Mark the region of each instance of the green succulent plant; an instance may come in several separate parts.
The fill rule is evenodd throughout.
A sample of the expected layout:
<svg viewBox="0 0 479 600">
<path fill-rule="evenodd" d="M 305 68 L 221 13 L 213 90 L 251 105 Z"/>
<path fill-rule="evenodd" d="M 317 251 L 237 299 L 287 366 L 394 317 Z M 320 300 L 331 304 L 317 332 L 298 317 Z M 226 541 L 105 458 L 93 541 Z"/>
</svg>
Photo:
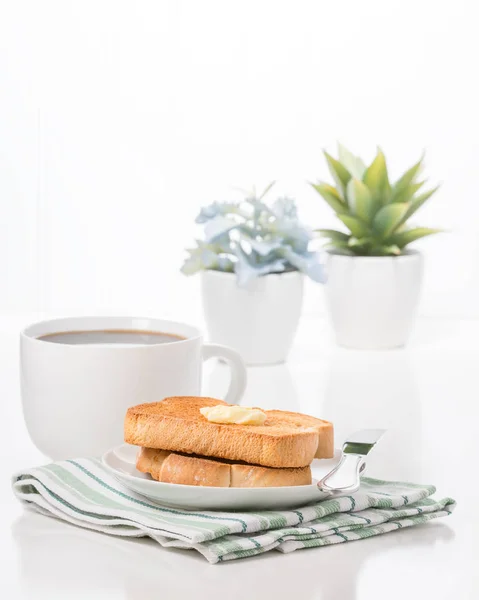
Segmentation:
<svg viewBox="0 0 479 600">
<path fill-rule="evenodd" d="M 335 186 L 322 182 L 311 184 L 335 212 L 349 233 L 330 229 L 317 230 L 321 236 L 329 240 L 327 247 L 338 253 L 360 256 L 377 256 L 400 255 L 409 243 L 442 230 L 422 227 L 407 228 L 407 221 L 437 190 L 439 186 L 427 191 L 419 192 L 426 181 L 419 181 L 424 155 L 393 184 L 389 180 L 386 160 L 383 152 L 379 148 L 373 162 L 367 167 L 362 160 L 338 143 L 338 160 L 325 151 L 324 154 L 331 174 L 335 182 Z"/>
</svg>

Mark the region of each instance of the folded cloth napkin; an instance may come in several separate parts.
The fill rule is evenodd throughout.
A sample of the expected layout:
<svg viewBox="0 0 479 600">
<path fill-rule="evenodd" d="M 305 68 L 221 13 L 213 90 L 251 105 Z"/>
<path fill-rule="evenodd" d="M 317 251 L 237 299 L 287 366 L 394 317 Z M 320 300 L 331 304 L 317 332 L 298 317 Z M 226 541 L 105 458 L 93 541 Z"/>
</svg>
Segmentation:
<svg viewBox="0 0 479 600">
<path fill-rule="evenodd" d="M 433 486 L 394 482 L 363 478 L 360 490 L 353 495 L 327 500 L 293 510 L 246 512 L 220 512 L 180 510 L 163 506 L 135 493 L 119 483 L 98 459 L 79 459 L 58 462 L 24 471 L 13 477 L 13 489 L 17 498 L 41 513 L 61 519 L 82 527 L 113 535 L 129 537 L 149 536 L 163 546 L 197 550 L 211 563 L 253 556 L 274 549 L 286 553 L 299 549 L 330 545 L 364 538 L 419 524 L 450 514 L 456 503 L 449 497 L 438 502 L 430 497 L 435 491 Z"/>
</svg>

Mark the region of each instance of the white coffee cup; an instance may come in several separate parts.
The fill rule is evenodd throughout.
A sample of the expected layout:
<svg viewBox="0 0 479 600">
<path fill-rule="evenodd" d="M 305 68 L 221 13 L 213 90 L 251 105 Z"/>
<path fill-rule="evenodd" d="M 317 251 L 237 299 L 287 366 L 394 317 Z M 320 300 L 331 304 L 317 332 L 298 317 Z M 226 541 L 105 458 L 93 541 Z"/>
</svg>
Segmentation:
<svg viewBox="0 0 479 600">
<path fill-rule="evenodd" d="M 231 369 L 231 384 L 224 400 L 230 403 L 238 403 L 246 387 L 246 368 L 239 354 L 230 348 L 213 344 L 204 344 L 201 331 L 186 324 L 147 318 L 115 317 L 75 317 L 40 322 L 27 327 L 21 334 L 21 383 L 24 417 L 31 438 L 41 452 L 55 460 L 84 456 L 98 456 L 123 440 L 123 423 L 127 408 L 140 403 L 159 401 L 168 396 L 201 395 L 202 362 L 212 357 L 220 357 L 228 363 Z M 64 332 L 109 331 L 113 330 L 161 332 L 172 336 L 171 341 L 156 344 L 128 343 L 53 343 L 43 336 Z"/>
</svg>

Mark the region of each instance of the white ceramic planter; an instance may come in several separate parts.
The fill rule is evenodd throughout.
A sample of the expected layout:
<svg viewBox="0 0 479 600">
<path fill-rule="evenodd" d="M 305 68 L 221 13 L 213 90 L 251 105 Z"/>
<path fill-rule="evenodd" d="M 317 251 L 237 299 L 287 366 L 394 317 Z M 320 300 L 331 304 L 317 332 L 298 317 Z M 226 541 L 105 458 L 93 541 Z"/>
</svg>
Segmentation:
<svg viewBox="0 0 479 600">
<path fill-rule="evenodd" d="M 353 257 L 330 253 L 327 262 L 327 282 L 325 286 L 327 302 L 338 344 L 349 348 L 377 350 L 393 348 L 405 345 L 412 327 L 419 298 L 423 269 L 423 256 L 417 252 L 412 251 L 397 257 Z"/>
<path fill-rule="evenodd" d="M 291 347 L 301 314 L 303 291 L 303 275 L 298 272 L 262 276 L 251 282 L 245 287 L 238 287 L 235 274 L 214 271 L 203 271 L 202 276 L 202 294 L 205 317 L 210 341 L 227 345 L 237 350 L 248 365 L 274 364 L 284 362 Z"/>
</svg>

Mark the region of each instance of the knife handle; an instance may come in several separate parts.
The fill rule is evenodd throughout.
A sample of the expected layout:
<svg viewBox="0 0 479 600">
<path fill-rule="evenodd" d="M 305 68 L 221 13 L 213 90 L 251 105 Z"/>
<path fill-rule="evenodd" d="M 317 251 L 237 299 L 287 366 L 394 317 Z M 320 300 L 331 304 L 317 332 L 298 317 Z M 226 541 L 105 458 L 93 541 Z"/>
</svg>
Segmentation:
<svg viewBox="0 0 479 600">
<path fill-rule="evenodd" d="M 340 462 L 333 470 L 317 483 L 319 490 L 323 492 L 343 492 L 354 493 L 359 489 L 360 483 L 360 474 L 365 465 L 363 456 L 355 454 L 347 454 L 343 453 Z"/>
</svg>

